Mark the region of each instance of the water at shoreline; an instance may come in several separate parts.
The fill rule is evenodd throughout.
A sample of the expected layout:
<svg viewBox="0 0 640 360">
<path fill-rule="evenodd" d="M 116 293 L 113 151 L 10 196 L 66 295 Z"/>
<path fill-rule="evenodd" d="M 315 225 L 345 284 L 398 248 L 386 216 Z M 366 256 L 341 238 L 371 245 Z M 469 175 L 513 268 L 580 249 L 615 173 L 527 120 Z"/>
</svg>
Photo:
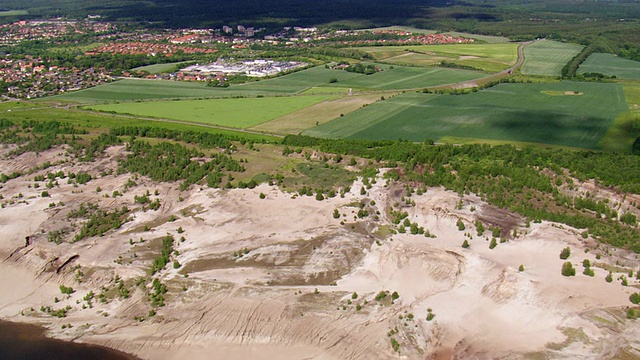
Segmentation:
<svg viewBox="0 0 640 360">
<path fill-rule="evenodd" d="M 43 328 L 31 325 L 0 321 L 0 359 L 23 360 L 76 360 L 80 359 L 103 360 L 139 360 L 134 356 L 104 347 L 92 345 L 69 342 L 45 337 Z"/>
</svg>

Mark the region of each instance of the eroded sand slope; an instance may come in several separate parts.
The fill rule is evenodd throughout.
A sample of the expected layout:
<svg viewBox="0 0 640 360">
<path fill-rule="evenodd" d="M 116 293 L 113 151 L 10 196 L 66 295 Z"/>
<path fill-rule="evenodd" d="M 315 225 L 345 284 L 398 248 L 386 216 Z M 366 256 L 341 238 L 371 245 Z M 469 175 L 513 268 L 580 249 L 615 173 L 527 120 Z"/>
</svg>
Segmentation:
<svg viewBox="0 0 640 360">
<path fill-rule="evenodd" d="M 405 202 L 403 187 L 380 179 L 361 195 L 362 182 L 356 181 L 346 195 L 318 201 L 313 197 L 295 195 L 264 184 L 254 189 L 221 190 L 196 187 L 180 192 L 177 184 L 155 183 L 140 177 L 125 193 L 124 188 L 132 174 L 97 176 L 116 167 L 109 156 L 95 164 L 59 164 L 35 174 L 57 171 L 87 171 L 98 178 L 77 187 L 60 178 L 48 197 L 40 197 L 43 187 L 33 188 L 33 175 L 8 181 L 1 190 L 6 206 L 0 210 L 0 264 L 1 270 L 0 317 L 11 320 L 44 324 L 55 337 L 105 345 L 148 359 L 372 359 L 405 358 L 510 359 L 519 358 L 596 359 L 640 355 L 640 322 L 624 318 L 630 294 L 637 291 L 635 275 L 627 288 L 616 277 L 638 267 L 636 256 L 620 250 L 595 249 L 595 241 L 582 238 L 577 230 L 548 222 L 526 224 L 521 217 L 485 204 L 480 199 L 434 188 Z M 69 242 L 84 220 L 67 218 L 70 211 L 83 204 L 92 203 L 110 211 L 126 205 L 132 210 L 128 220 L 118 229 L 73 243 Z M 149 301 L 151 264 L 160 252 L 160 239 L 168 234 L 175 238 L 171 262 L 154 277 L 166 285 L 165 306 L 154 308 Z M 61 148 L 40 154 L 0 161 L 3 172 L 28 169 L 43 162 L 63 160 Z M 406 211 L 410 220 L 436 237 L 395 233 L 390 209 Z M 491 230 L 479 237 L 473 222 L 480 219 L 487 227 L 500 226 L 502 242 L 490 250 Z M 568 245 L 577 276 L 562 277 L 559 252 Z M 133 198 L 148 191 L 161 201 L 160 209 L 143 211 Z M 56 309 L 70 307 L 65 318 L 57 318 L 39 310 L 45 305 Z M 66 230 L 62 244 L 47 241 L 51 230 Z M 582 275 L 582 260 L 594 263 L 595 277 Z M 104 295 L 105 303 L 95 297 L 90 308 L 84 297 L 91 291 Z M 59 285 L 71 286 L 76 291 L 68 296 L 60 293 Z M 613 283 L 604 282 L 609 269 L 615 270 Z M 130 290 L 127 298 L 118 295 L 122 286 Z M 116 156 L 123 148 L 110 148 L 109 155 Z M 360 208 L 368 210 L 369 216 L 357 217 Z M 464 222 L 466 230 L 458 231 L 457 220 Z M 124 196 L 110 196 L 116 189 Z M 460 246 L 466 238 L 470 248 Z"/>
</svg>

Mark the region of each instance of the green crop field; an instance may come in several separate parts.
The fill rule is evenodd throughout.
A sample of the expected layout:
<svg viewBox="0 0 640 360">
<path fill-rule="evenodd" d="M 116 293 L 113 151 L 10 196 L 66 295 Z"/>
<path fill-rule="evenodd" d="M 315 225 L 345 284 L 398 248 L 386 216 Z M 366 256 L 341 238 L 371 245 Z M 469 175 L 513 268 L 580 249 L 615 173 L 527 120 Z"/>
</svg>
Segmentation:
<svg viewBox="0 0 640 360">
<path fill-rule="evenodd" d="M 223 129 L 205 125 L 205 124 L 170 122 L 148 119 L 142 119 L 124 115 L 116 114 L 106 114 L 80 110 L 55 107 L 53 104 L 45 102 L 24 102 L 12 101 L 0 103 L 0 113 L 10 113 L 10 119 L 14 121 L 50 121 L 53 119 L 60 122 L 90 128 L 118 128 L 124 126 L 137 126 L 158 127 L 172 130 L 189 131 L 196 131 L 222 134 L 232 136 L 241 136 L 248 139 L 278 141 L 278 138 L 270 135 L 242 132 L 231 129 Z"/>
<path fill-rule="evenodd" d="M 326 87 L 313 87 L 306 90 L 301 93 L 302 94 L 308 95 L 321 94 L 338 94 L 347 95 L 349 91 L 349 90 L 343 87 L 332 87 L 328 86 Z"/>
<path fill-rule="evenodd" d="M 324 85 L 330 85 L 330 80 L 335 79 L 339 81 L 365 75 L 338 70 L 333 70 L 322 67 L 316 67 L 270 79 L 253 81 L 224 88 L 207 87 L 205 83 L 199 82 L 185 82 L 162 80 L 125 79 L 96 87 L 47 98 L 48 99 L 69 101 L 85 103 L 106 103 L 120 101 L 128 101 L 162 99 L 197 98 L 225 98 L 242 96 L 253 97 L 260 95 L 264 96 L 279 95 L 288 95 L 297 93 L 313 87 Z"/>
<path fill-rule="evenodd" d="M 467 81 L 480 78 L 487 75 L 480 72 L 464 70 L 432 67 L 428 68 L 413 67 L 393 66 L 393 68 L 386 66 L 381 66 L 384 70 L 371 75 L 362 75 L 331 84 L 331 86 L 347 87 L 357 89 L 395 90 L 421 88 Z"/>
<path fill-rule="evenodd" d="M 394 70 L 385 65 L 380 65 L 387 70 L 371 75 L 366 75 L 338 70 L 327 69 L 323 66 L 315 67 L 279 77 L 234 85 L 227 88 L 207 87 L 205 83 L 162 80 L 125 79 L 96 87 L 46 98 L 48 100 L 58 100 L 85 103 L 107 103 L 146 100 L 200 98 L 220 98 L 292 95 L 313 88 L 329 87 L 328 92 L 335 92 L 335 88 L 344 88 L 380 90 L 408 89 L 447 84 L 484 77 L 483 73 L 454 69 L 401 67 L 396 65 Z M 324 90 L 314 89 L 311 93 L 320 93 Z"/>
<path fill-rule="evenodd" d="M 640 82 L 625 82 L 623 85 L 625 97 L 629 110 L 618 115 L 614 123 L 606 134 L 602 139 L 600 143 L 600 147 L 606 150 L 622 152 L 629 152 L 634 141 L 640 134 Z"/>
<path fill-rule="evenodd" d="M 596 149 L 600 140 L 607 131 L 617 115 L 627 110 L 622 85 L 605 83 L 558 82 L 534 84 L 501 84 L 489 89 L 466 95 L 439 95 L 408 93 L 381 101 L 322 125 L 306 130 L 305 135 L 335 138 L 340 137 L 355 139 L 402 139 L 421 141 L 427 138 L 438 140 L 444 137 L 452 137 L 538 143 Z"/>
<path fill-rule="evenodd" d="M 156 64 L 138 67 L 132 69 L 129 71 L 145 71 L 151 74 L 156 74 L 165 73 L 173 70 L 178 66 L 187 66 L 186 64 L 192 63 L 194 61 L 184 61 L 182 62 L 177 62 L 160 64 Z"/>
<path fill-rule="evenodd" d="M 376 60 L 382 60 L 401 55 L 406 53 L 405 49 L 408 47 L 404 46 L 371 46 L 369 47 L 357 47 L 352 49 L 361 51 L 365 52 L 369 54 Z"/>
<path fill-rule="evenodd" d="M 384 63 L 397 65 L 426 67 L 435 65 L 443 60 L 446 61 L 452 62 L 453 58 L 444 56 L 438 56 L 434 54 L 424 54 L 407 51 L 397 55 L 380 60 L 379 61 Z"/>
<path fill-rule="evenodd" d="M 351 73 L 341 70 L 326 69 L 323 65 L 312 68 L 296 72 L 283 76 L 256 82 L 251 82 L 232 86 L 228 89 L 236 91 L 244 89 L 251 89 L 251 91 L 259 91 L 265 93 L 296 93 L 312 87 L 317 87 L 322 85 L 333 86 L 330 81 L 335 78 L 338 82 L 365 75 L 355 73 Z"/>
<path fill-rule="evenodd" d="M 580 52 L 583 46 L 574 44 L 564 43 L 548 40 L 541 40 L 526 46 L 524 52 L 525 60 L 521 68 L 522 73 L 528 75 L 560 76 L 562 68 L 576 55 Z"/>
<path fill-rule="evenodd" d="M 328 95 L 314 95 L 311 96 L 224 99 L 141 102 L 130 102 L 126 103 L 90 106 L 90 109 L 100 111 L 134 115 L 144 117 L 150 117 L 185 121 L 238 128 L 246 128 L 316 104 L 335 97 Z"/>
<path fill-rule="evenodd" d="M 206 87 L 206 84 L 201 83 L 155 80 L 129 79 L 122 80 L 99 86 L 69 93 L 46 98 L 46 100 L 59 100 L 80 102 L 84 103 L 89 102 L 93 102 L 104 103 L 108 102 L 153 99 L 209 97 L 215 96 L 217 89 Z"/>
<path fill-rule="evenodd" d="M 488 72 L 499 72 L 508 68 L 517 61 L 517 52 L 518 44 L 514 43 L 500 43 L 498 44 L 457 44 L 435 45 L 407 46 L 402 47 L 403 52 L 394 56 L 382 59 L 386 63 L 390 63 L 402 65 L 425 66 L 436 64 L 443 60 L 462 65 L 472 66 Z M 382 55 L 379 53 L 373 56 L 378 57 Z"/>
<path fill-rule="evenodd" d="M 617 57 L 615 54 L 594 53 L 587 58 L 580 66 L 577 73 L 599 73 L 625 79 L 640 79 L 640 62 Z"/>
<path fill-rule="evenodd" d="M 397 92 L 378 92 L 374 94 L 343 96 L 333 100 L 325 101 L 271 120 L 250 128 L 251 130 L 282 134 L 298 134 L 306 129 L 323 124 L 336 118 L 352 112 L 377 101 L 384 97 L 389 97 L 397 94 Z"/>
</svg>

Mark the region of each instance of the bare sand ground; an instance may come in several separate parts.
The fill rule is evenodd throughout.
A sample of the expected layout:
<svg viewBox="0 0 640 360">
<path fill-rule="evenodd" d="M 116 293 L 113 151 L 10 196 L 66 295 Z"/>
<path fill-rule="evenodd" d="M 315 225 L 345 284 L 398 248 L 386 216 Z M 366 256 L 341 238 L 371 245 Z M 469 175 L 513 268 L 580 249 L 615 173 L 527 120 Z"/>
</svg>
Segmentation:
<svg viewBox="0 0 640 360">
<path fill-rule="evenodd" d="M 339 197 L 318 201 L 313 197 L 295 195 L 264 184 L 254 189 L 221 190 L 196 187 L 180 193 L 177 184 L 161 184 L 137 177 L 137 185 L 124 192 L 124 185 L 133 175 L 97 175 L 116 168 L 112 158 L 122 152 L 122 148 L 111 148 L 110 157 L 93 164 L 64 163 L 5 183 L 1 189 L 5 205 L 0 211 L 0 272 L 0 287 L 0 317 L 8 320 L 43 324 L 54 337 L 109 346 L 148 359 L 415 359 L 576 359 L 593 359 L 640 356 L 640 324 L 624 317 L 630 293 L 637 292 L 638 281 L 629 278 L 630 286 L 622 286 L 617 278 L 640 265 L 635 255 L 621 250 L 596 249 L 594 239 L 582 239 L 579 230 L 548 222 L 526 224 L 520 216 L 489 206 L 474 195 L 464 196 L 436 188 L 410 198 L 416 206 L 403 206 L 401 186 L 380 179 L 361 196 L 362 181 L 356 181 L 344 198 Z M 83 221 L 66 219 L 69 211 L 89 201 L 106 210 L 127 206 L 134 210 L 128 223 L 101 236 L 57 245 L 47 240 L 49 230 L 69 228 L 68 241 Z M 181 264 L 176 270 L 170 264 L 156 276 L 168 287 L 165 306 L 156 309 L 157 315 L 148 317 L 151 307 L 144 287 L 134 285 L 136 280 L 149 277 L 150 264 L 159 252 L 159 238 L 169 234 L 176 238 L 172 258 Z M 43 199 L 44 181 L 35 189 L 32 176 L 58 170 L 89 172 L 97 178 L 76 187 L 61 178 Z M 0 161 L 3 172 L 28 169 L 45 161 L 67 161 L 61 149 Z M 407 210 L 409 219 L 437 237 L 392 233 L 390 207 Z M 473 222 L 479 218 L 488 226 L 500 225 L 505 241 L 490 249 L 491 231 L 478 236 Z M 133 198 L 148 191 L 163 202 L 159 211 L 143 211 Z M 562 277 L 559 252 L 569 245 L 576 277 Z M 104 286 L 108 304 L 94 299 L 92 308 L 82 308 L 88 291 L 100 294 Z M 41 305 L 57 309 L 70 306 L 67 316 L 59 319 L 39 311 Z M 131 296 L 123 300 L 117 295 L 116 276 L 130 289 Z M 582 260 L 597 264 L 594 278 L 582 275 Z M 371 215 L 362 219 L 356 216 L 362 201 Z M 68 296 L 61 294 L 58 285 L 72 286 L 76 291 Z M 603 279 L 611 268 L 616 280 L 609 284 Z M 460 218 L 467 228 L 459 232 L 456 223 Z M 104 196 L 116 190 L 124 193 L 121 197 Z M 589 184 L 582 184 L 572 191 L 585 191 Z M 384 299 L 376 299 L 382 291 L 389 291 Z M 76 281 L 78 269 L 83 272 L 80 283 Z M 400 345 L 394 352 L 391 338 Z M 471 247 L 460 247 L 466 238 Z M 341 217 L 332 217 L 336 208 Z"/>
</svg>

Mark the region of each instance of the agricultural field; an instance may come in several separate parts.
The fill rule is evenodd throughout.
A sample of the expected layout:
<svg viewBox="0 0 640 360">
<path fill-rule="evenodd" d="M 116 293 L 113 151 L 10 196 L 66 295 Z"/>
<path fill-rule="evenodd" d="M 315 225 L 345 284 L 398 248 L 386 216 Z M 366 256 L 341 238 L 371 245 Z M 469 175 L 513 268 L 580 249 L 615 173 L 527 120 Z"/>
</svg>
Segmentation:
<svg viewBox="0 0 640 360">
<path fill-rule="evenodd" d="M 382 59 L 383 62 L 393 64 L 413 66 L 427 66 L 436 64 L 445 61 L 461 65 L 471 66 L 492 73 L 499 72 L 508 68 L 517 61 L 517 43 L 501 43 L 497 44 L 457 44 L 435 45 L 407 46 L 402 48 L 402 53 Z M 374 54 L 380 57 L 383 53 Z"/>
<path fill-rule="evenodd" d="M 392 67 L 385 65 L 379 64 L 383 71 L 370 75 L 366 75 L 338 70 L 328 69 L 322 66 L 267 80 L 242 84 L 230 87 L 229 90 L 236 91 L 242 90 L 267 93 L 294 93 L 317 87 L 324 87 L 335 88 L 339 87 L 366 90 L 391 90 L 410 89 L 452 83 L 480 78 L 485 75 L 478 72 L 453 69 L 447 69 L 435 68 L 431 69 L 397 66 Z M 318 92 L 323 90 L 314 89 L 313 91 Z"/>
<path fill-rule="evenodd" d="M 219 134 L 234 137 L 240 136 L 258 141 L 279 141 L 278 137 L 265 134 L 253 133 L 231 129 L 224 129 L 219 127 L 198 123 L 172 122 L 149 118 L 137 118 L 129 115 L 110 113 L 102 113 L 55 106 L 54 104 L 43 102 L 5 102 L 0 104 L 0 113 L 14 121 L 51 121 L 51 119 L 76 126 L 92 128 L 119 128 L 125 126 L 157 127 L 171 130 L 186 131 L 194 131 Z"/>
<path fill-rule="evenodd" d="M 345 96 L 335 99 L 322 102 L 257 125 L 250 128 L 251 130 L 282 134 L 298 134 L 304 130 L 322 124 L 371 104 L 385 97 L 389 97 L 397 94 L 397 92 L 384 92 L 372 94 Z"/>
<path fill-rule="evenodd" d="M 158 74 L 170 72 L 179 66 L 188 66 L 186 65 L 193 62 L 191 61 L 185 61 L 181 62 L 177 62 L 160 64 L 156 64 L 138 67 L 129 70 L 132 71 L 145 71 L 151 74 Z"/>
<path fill-rule="evenodd" d="M 324 86 L 320 87 L 312 87 L 306 90 L 304 90 L 301 94 L 307 95 L 322 94 L 341 94 L 345 95 L 349 93 L 349 90 L 344 88 L 345 87 L 337 87 Z M 353 91 L 352 89 L 352 93 L 357 93 Z"/>
<path fill-rule="evenodd" d="M 84 103 L 108 103 L 120 101 L 130 101 L 160 99 L 201 98 L 215 98 L 249 96 L 247 97 L 278 95 L 291 95 L 315 87 L 328 84 L 333 77 L 338 81 L 364 75 L 342 71 L 332 70 L 321 67 L 315 67 L 287 75 L 270 79 L 253 81 L 224 88 L 207 87 L 205 83 L 199 82 L 185 82 L 162 80 L 125 79 L 96 87 L 47 98 L 49 100 L 59 100 Z"/>
<path fill-rule="evenodd" d="M 316 87 L 324 85 L 329 86 L 335 86 L 329 82 L 334 79 L 340 82 L 365 75 L 345 71 L 328 69 L 323 66 L 318 66 L 312 68 L 299 71 L 283 76 L 231 86 L 228 90 L 239 91 L 243 89 L 251 89 L 251 91 L 257 91 L 265 93 L 295 93 L 300 92 L 312 87 Z"/>
<path fill-rule="evenodd" d="M 521 68 L 522 73 L 528 75 L 560 76 L 563 67 L 576 55 L 584 48 L 580 45 L 558 42 L 550 40 L 540 40 L 528 45 L 524 50 L 525 60 Z"/>
<path fill-rule="evenodd" d="M 497 140 L 508 142 L 527 142 L 593 149 L 597 148 L 600 140 L 610 127 L 617 115 L 627 110 L 622 85 L 602 83 L 558 82 L 534 84 L 501 84 L 489 89 L 465 95 L 404 94 L 375 104 L 304 132 L 305 135 L 334 138 L 367 139 L 405 139 L 415 141 L 422 141 L 428 138 L 438 141 L 444 137 Z"/>
<path fill-rule="evenodd" d="M 390 90 L 420 88 L 476 79 L 485 76 L 479 72 L 455 69 L 435 68 L 426 69 L 422 68 L 396 66 L 392 69 L 385 65 L 380 65 L 386 70 L 372 75 L 366 75 L 338 70 L 333 70 L 320 66 L 292 73 L 284 76 L 262 80 L 257 80 L 224 88 L 207 87 L 205 83 L 197 82 L 183 82 L 164 80 L 125 79 L 104 85 L 47 98 L 47 100 L 58 100 L 85 103 L 105 103 L 146 100 L 198 98 L 222 98 L 291 95 L 309 90 L 313 93 L 335 93 L 337 88 L 346 89 L 337 92 L 347 93 L 348 88 L 370 90 Z M 323 87 L 330 88 L 325 91 Z"/>
<path fill-rule="evenodd" d="M 613 124 L 600 142 L 600 148 L 611 151 L 628 152 L 636 138 L 640 136 L 640 83 L 636 82 L 626 82 L 623 85 L 626 102 L 628 106 L 628 111 L 622 113 L 617 116 Z"/>
<path fill-rule="evenodd" d="M 613 54 L 595 53 L 587 58 L 580 66 L 577 72 L 581 74 L 588 73 L 599 73 L 624 79 L 640 79 L 640 62 L 622 58 L 620 58 Z"/>
<path fill-rule="evenodd" d="M 96 105 L 90 107 L 91 110 L 110 112 L 139 116 L 178 120 L 236 128 L 245 128 L 256 125 L 333 98 L 331 95 L 311 95 L 309 96 L 254 98 L 216 99 L 202 100 L 165 101 L 149 102 L 132 102 L 116 104 Z"/>
<path fill-rule="evenodd" d="M 124 79 L 118 81 L 91 88 L 54 96 L 44 99 L 47 100 L 58 100 L 85 103 L 107 103 L 121 101 L 160 99 L 181 98 L 214 97 L 216 93 L 216 89 L 208 87 L 204 83 L 184 82 L 156 80 L 130 79 Z"/>
<path fill-rule="evenodd" d="M 435 67 L 428 68 L 393 66 L 381 66 L 384 70 L 371 75 L 363 75 L 340 81 L 330 85 L 360 89 L 387 90 L 392 90 L 413 89 L 462 82 L 477 79 L 486 76 L 483 72 Z"/>
</svg>

